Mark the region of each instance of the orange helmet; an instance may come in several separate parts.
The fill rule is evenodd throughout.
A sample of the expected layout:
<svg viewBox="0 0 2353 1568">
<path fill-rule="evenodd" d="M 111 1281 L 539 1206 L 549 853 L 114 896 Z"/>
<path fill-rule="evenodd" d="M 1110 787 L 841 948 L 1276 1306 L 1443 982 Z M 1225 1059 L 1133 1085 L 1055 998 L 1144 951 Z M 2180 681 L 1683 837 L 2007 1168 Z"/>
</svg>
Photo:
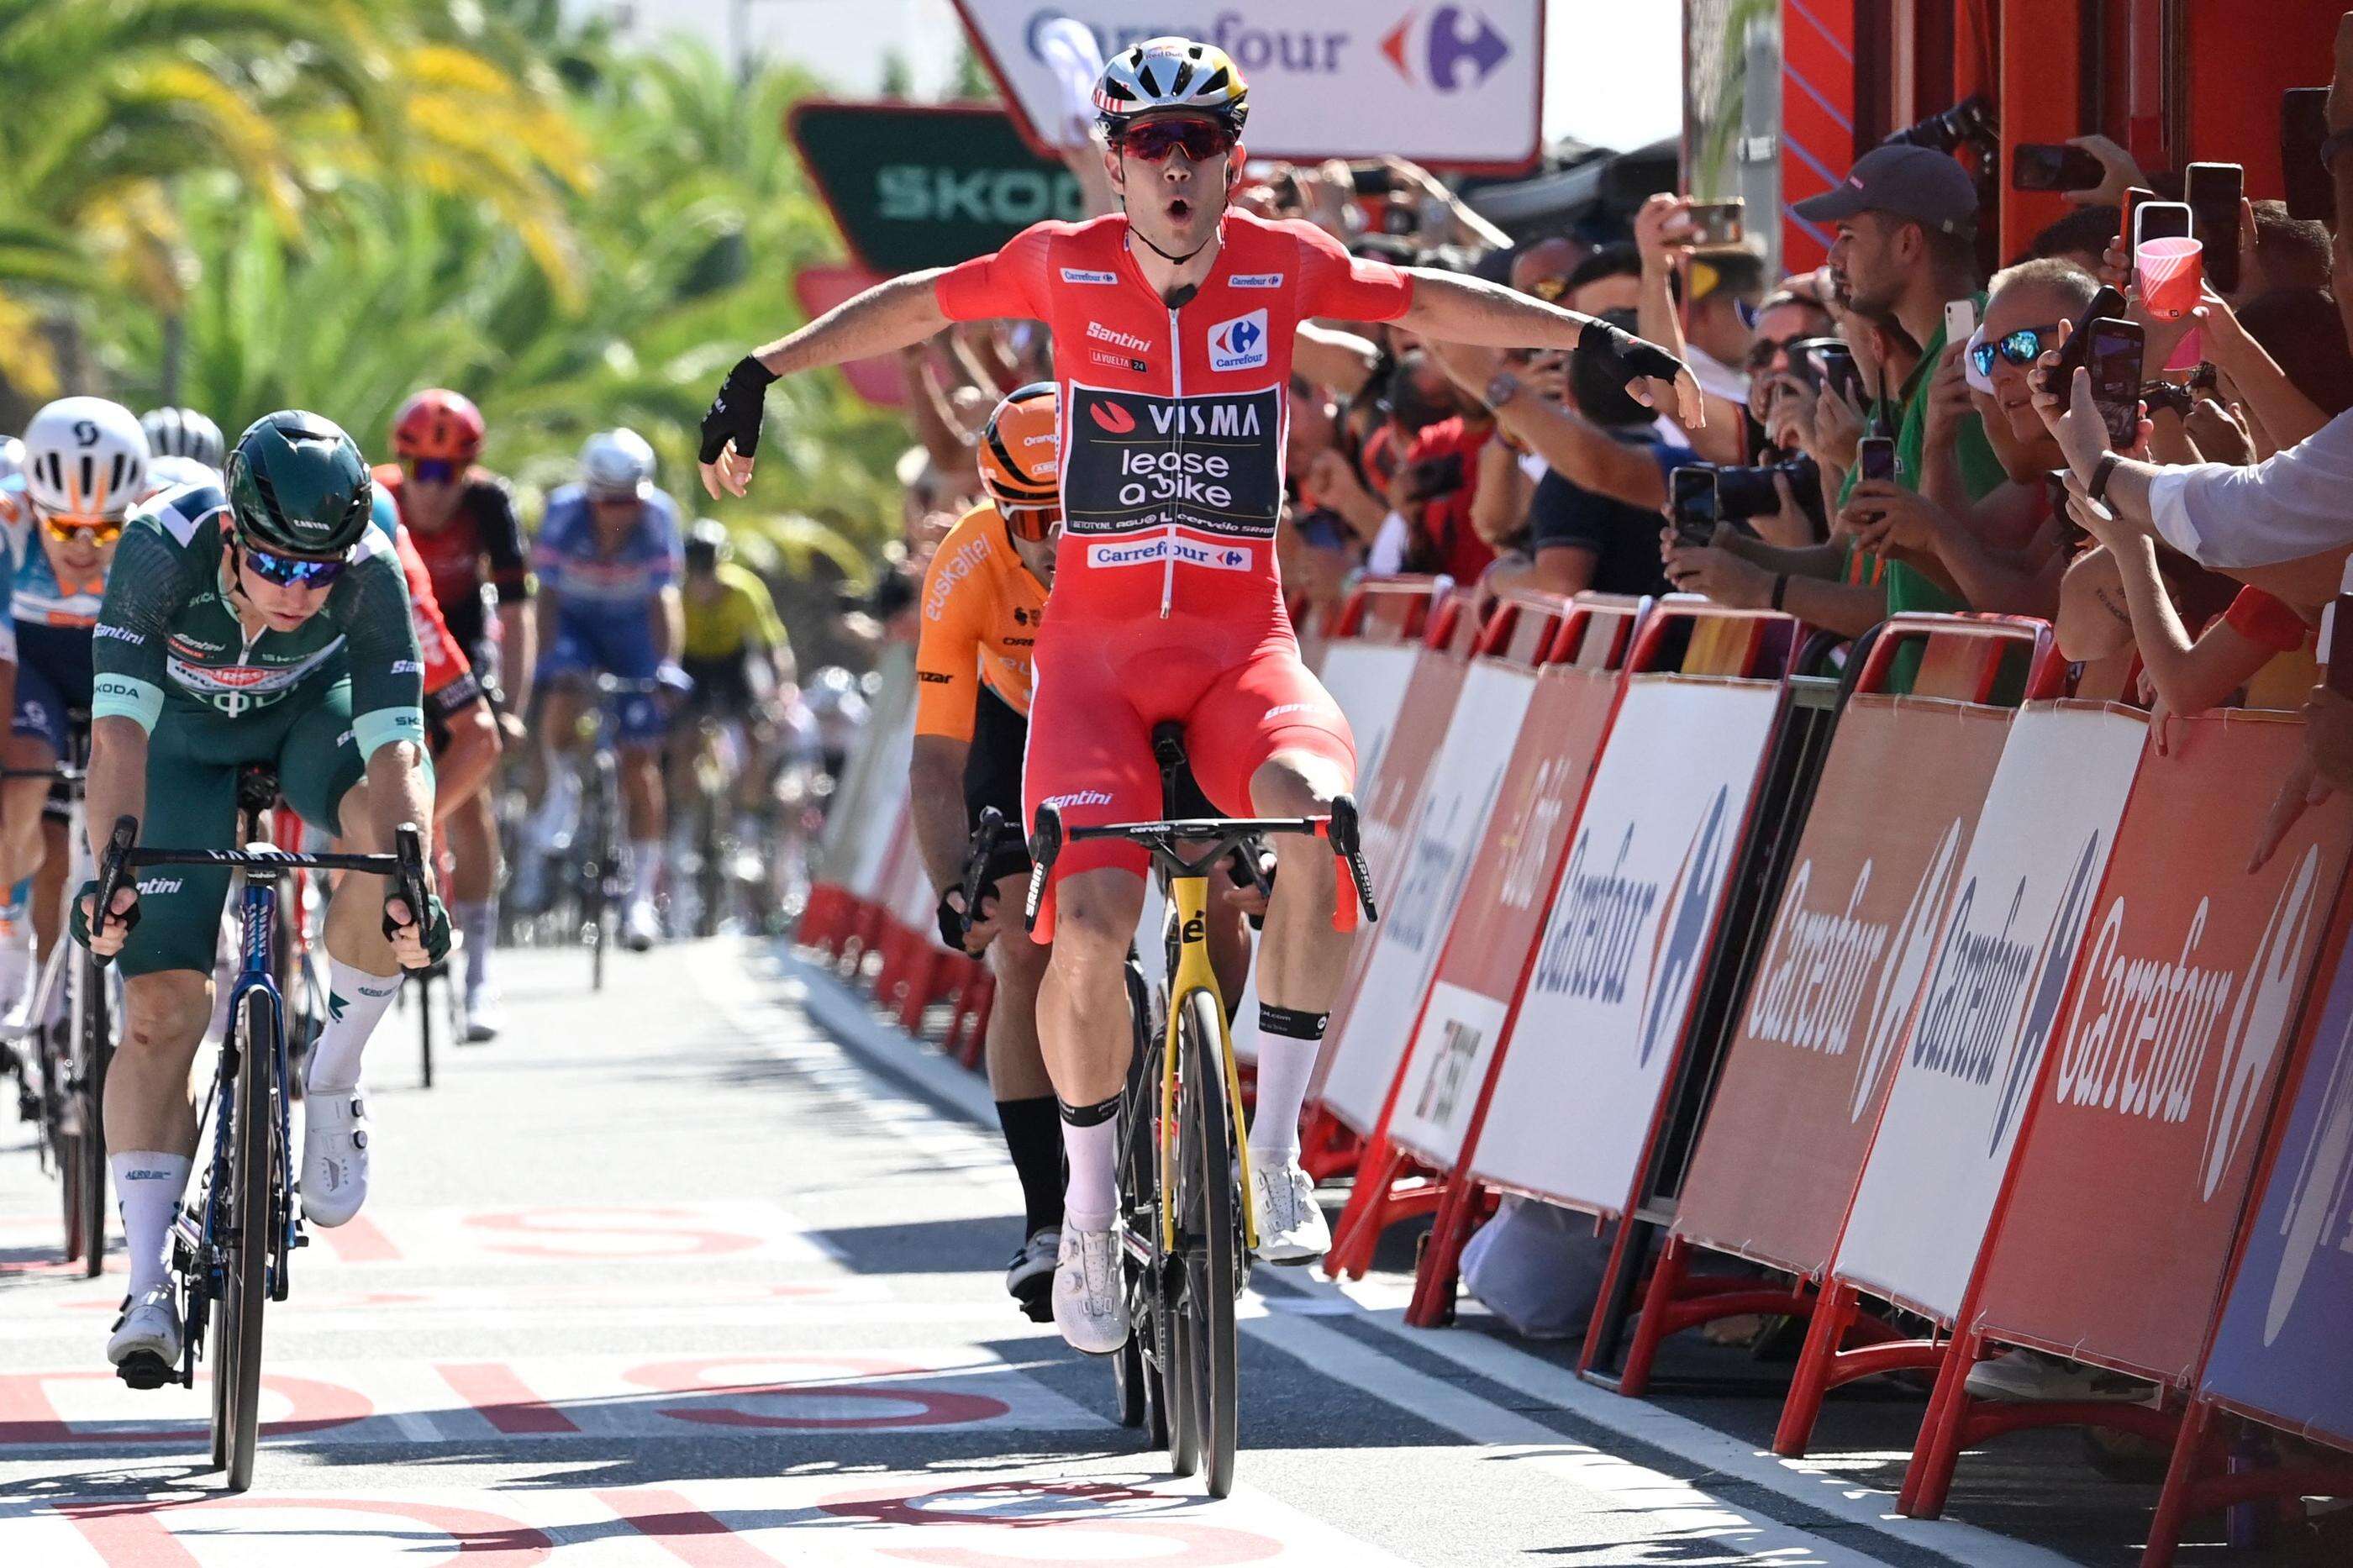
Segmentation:
<svg viewBox="0 0 2353 1568">
<path fill-rule="evenodd" d="M 1001 401 L 990 416 L 979 439 L 977 458 L 981 484 L 1018 537 L 1033 541 L 1043 540 L 1060 517 L 1058 406 L 1058 389 L 1054 382 L 1037 382 L 1017 388 Z"/>
<path fill-rule="evenodd" d="M 485 432 L 484 422 L 475 404 L 459 393 L 441 389 L 428 389 L 414 395 L 399 408 L 391 432 L 396 454 L 405 459 L 441 460 L 461 464 L 472 462 L 480 453 Z"/>
</svg>

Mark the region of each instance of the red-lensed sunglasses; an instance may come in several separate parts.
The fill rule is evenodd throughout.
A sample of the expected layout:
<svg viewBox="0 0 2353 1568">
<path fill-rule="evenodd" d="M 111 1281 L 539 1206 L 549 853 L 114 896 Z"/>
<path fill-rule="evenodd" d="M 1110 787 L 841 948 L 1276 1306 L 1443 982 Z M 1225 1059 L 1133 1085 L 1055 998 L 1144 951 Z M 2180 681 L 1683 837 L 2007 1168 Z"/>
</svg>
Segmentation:
<svg viewBox="0 0 2353 1568">
<path fill-rule="evenodd" d="M 1164 160 L 1180 147 L 1192 163 L 1204 163 L 1231 149 L 1238 142 L 1236 133 L 1227 125 L 1210 119 L 1153 120 L 1128 128 L 1120 136 L 1120 147 L 1124 153 L 1142 161 L 1156 163 Z"/>
</svg>

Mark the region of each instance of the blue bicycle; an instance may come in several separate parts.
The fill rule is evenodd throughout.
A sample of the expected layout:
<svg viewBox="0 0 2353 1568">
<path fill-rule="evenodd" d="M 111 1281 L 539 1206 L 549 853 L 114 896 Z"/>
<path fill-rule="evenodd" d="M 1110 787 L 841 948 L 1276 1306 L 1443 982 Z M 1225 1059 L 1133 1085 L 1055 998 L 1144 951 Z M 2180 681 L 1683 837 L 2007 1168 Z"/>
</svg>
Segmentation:
<svg viewBox="0 0 2353 1568">
<path fill-rule="evenodd" d="M 132 1387 L 153 1388 L 174 1381 L 191 1387 L 207 1327 L 213 1331 L 212 1460 L 234 1492 L 248 1489 L 258 1446 L 262 1328 L 266 1303 L 288 1298 L 290 1251 L 306 1243 L 293 1191 L 290 1131 L 291 1076 L 278 966 L 283 941 L 280 883 L 301 869 L 338 869 L 386 876 L 412 911 L 427 909 L 422 836 L 413 825 L 398 828 L 396 854 L 290 853 L 271 844 L 260 820 L 279 798 L 278 779 L 268 766 L 249 765 L 240 773 L 237 799 L 242 851 L 136 847 L 138 821 L 130 816 L 117 819 L 100 867 L 94 909 L 109 910 L 126 877 L 143 868 L 177 865 L 228 866 L 241 877 L 242 963 L 231 994 L 229 1028 L 200 1118 L 212 1123 L 210 1152 L 201 1185 L 174 1225 L 173 1252 L 185 1325 L 182 1363 L 173 1368 L 155 1357 L 133 1355 L 119 1370 Z"/>
</svg>

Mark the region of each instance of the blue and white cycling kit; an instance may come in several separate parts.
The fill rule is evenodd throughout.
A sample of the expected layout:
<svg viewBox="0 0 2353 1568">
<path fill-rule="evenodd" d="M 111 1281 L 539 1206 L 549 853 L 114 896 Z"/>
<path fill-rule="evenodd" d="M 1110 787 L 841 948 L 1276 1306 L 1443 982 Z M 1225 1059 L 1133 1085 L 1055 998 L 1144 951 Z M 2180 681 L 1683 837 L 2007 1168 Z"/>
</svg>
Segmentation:
<svg viewBox="0 0 2353 1568">
<path fill-rule="evenodd" d="M 11 726 L 13 733 L 40 740 L 61 758 L 69 750 L 69 710 L 88 711 L 92 695 L 92 637 L 106 587 L 103 569 L 84 582 L 61 582 L 17 478 L 5 481 L 0 516 L 5 516 L 12 568 L 9 620 L 18 669 Z"/>
<path fill-rule="evenodd" d="M 541 590 L 556 595 L 557 612 L 553 643 L 540 652 L 539 675 L 543 682 L 602 670 L 624 679 L 648 679 L 659 673 L 652 626 L 661 591 L 678 582 L 683 567 L 681 533 L 677 505 L 665 492 L 649 488 L 642 497 L 638 517 L 620 545 L 608 554 L 598 546 L 593 513 L 586 490 L 577 485 L 559 489 L 549 500 L 531 558 Z M 649 696 L 634 696 L 617 703 L 618 739 L 630 742 L 656 741 L 665 730 L 659 705 Z"/>
</svg>

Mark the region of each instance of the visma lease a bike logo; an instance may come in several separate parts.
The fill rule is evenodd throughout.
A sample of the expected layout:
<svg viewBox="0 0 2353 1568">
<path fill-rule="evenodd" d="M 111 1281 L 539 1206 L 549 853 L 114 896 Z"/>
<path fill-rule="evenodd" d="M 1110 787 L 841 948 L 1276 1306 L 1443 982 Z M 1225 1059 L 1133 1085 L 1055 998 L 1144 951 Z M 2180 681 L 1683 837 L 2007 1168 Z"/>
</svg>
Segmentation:
<svg viewBox="0 0 2353 1568">
<path fill-rule="evenodd" d="M 1625 874 L 1639 825 L 1629 823 L 1611 865 L 1606 869 L 1591 863 L 1592 828 L 1586 827 L 1573 847 L 1563 892 L 1539 953 L 1535 984 L 1542 992 L 1615 1005 L 1627 996 L 1636 954 L 1646 946 L 1651 959 L 1639 1004 L 1638 1062 L 1648 1065 L 1701 956 L 1716 893 L 1730 857 L 1729 785 L 1719 784 L 1672 876 L 1662 882 Z"/>
</svg>

